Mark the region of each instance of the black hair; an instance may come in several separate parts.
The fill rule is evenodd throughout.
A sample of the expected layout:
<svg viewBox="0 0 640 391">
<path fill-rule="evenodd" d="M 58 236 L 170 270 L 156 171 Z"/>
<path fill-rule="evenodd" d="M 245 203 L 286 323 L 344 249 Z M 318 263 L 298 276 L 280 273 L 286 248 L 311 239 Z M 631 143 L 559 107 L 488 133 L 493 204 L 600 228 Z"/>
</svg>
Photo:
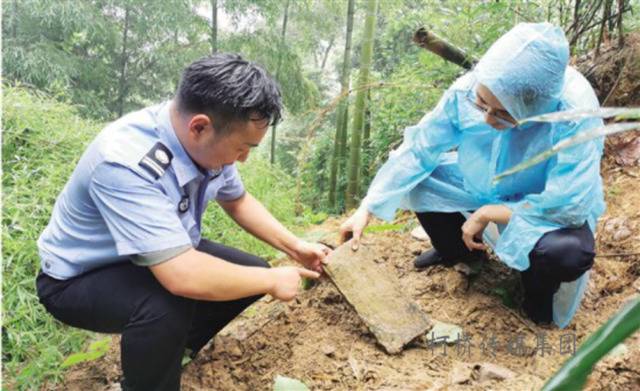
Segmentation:
<svg viewBox="0 0 640 391">
<path fill-rule="evenodd" d="M 229 124 L 235 121 L 248 121 L 252 119 L 251 115 L 259 115 L 261 120 L 266 118 L 269 124 L 274 125 L 278 123 L 281 118 L 282 103 L 280 90 L 276 81 L 261 67 L 254 63 L 245 60 L 237 54 L 223 53 L 219 53 L 199 59 L 188 66 L 184 71 L 176 94 L 178 110 L 182 112 L 195 113 L 202 113 L 212 116 L 213 125 L 217 132 L 226 132 Z"/>
</svg>

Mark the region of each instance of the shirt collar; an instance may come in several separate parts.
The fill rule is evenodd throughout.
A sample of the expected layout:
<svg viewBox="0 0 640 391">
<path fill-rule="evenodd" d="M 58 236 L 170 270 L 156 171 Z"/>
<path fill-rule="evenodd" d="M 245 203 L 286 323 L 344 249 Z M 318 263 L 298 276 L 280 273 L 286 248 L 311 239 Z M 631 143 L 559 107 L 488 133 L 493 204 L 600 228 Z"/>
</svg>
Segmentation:
<svg viewBox="0 0 640 391">
<path fill-rule="evenodd" d="M 182 187 L 196 178 L 202 178 L 204 175 L 189 156 L 181 143 L 177 137 L 174 129 L 171 123 L 170 113 L 171 101 L 168 101 L 161 105 L 157 117 L 157 129 L 161 138 L 173 155 L 172 166 L 174 169 L 179 186 Z"/>
</svg>

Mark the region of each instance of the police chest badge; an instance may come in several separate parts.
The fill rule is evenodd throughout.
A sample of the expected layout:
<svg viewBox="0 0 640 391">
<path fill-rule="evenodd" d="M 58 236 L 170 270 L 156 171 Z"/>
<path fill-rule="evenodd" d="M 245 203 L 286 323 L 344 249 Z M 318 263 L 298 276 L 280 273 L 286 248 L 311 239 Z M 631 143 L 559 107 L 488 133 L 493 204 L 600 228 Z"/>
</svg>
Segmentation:
<svg viewBox="0 0 640 391">
<path fill-rule="evenodd" d="M 138 164 L 156 179 L 163 175 L 170 164 L 173 156 L 169 149 L 158 141 L 141 160 Z"/>
<path fill-rule="evenodd" d="M 185 195 L 186 196 L 183 196 L 178 205 L 178 209 L 180 213 L 182 213 L 186 212 L 189 208 L 190 204 L 189 197 Z"/>
</svg>

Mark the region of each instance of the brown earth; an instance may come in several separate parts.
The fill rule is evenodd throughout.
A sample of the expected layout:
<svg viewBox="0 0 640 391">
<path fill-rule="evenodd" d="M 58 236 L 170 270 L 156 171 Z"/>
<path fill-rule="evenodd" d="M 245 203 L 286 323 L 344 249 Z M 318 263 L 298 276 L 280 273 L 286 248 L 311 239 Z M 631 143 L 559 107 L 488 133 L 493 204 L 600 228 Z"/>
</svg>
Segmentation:
<svg viewBox="0 0 640 391">
<path fill-rule="evenodd" d="M 565 330 L 536 326 L 505 305 L 495 288 L 506 289 L 514 300 L 518 300 L 518 275 L 494 259 L 484 264 L 478 277 L 470 278 L 457 270 L 437 267 L 424 272 L 414 271 L 412 259 L 430 245 L 412 238 L 408 232 L 417 224 L 408 215 L 401 219 L 405 225 L 398 231 L 367 234 L 366 240 L 374 249 L 378 266 L 400 281 L 405 290 L 431 318 L 460 326 L 470 337 L 471 347 L 464 349 L 464 344 L 435 347 L 423 340 L 415 341 L 399 355 L 387 355 L 349 305 L 326 278 L 287 305 L 265 299 L 252 307 L 226 329 L 184 369 L 183 390 L 267 390 L 272 388 L 275 376 L 281 375 L 298 379 L 314 390 L 538 390 L 569 356 L 559 351 L 560 338 L 575 338 L 578 345 L 619 309 L 630 296 L 637 294 L 640 272 L 640 168 L 622 168 L 606 159 L 603 165 L 608 210 L 600 221 L 597 238 L 598 254 L 585 300 L 571 325 Z M 615 357 L 609 357 L 598 364 L 588 383 L 588 390 L 640 390 L 640 334 L 636 333 L 626 343 L 627 351 Z M 107 390 L 119 377 L 118 343 L 114 338 L 113 347 L 107 356 L 94 362 L 81 365 L 69 371 L 63 388 L 70 390 Z M 492 363 L 512 371 L 514 375 L 503 380 L 481 380 L 476 363 Z M 315 229 L 311 236 L 322 236 L 336 231 L 339 222 L 331 219 Z M 543 334 L 552 351 L 535 351 L 537 336 Z M 521 337 L 527 351 L 507 348 L 507 343 Z M 493 335 L 498 346 L 493 350 L 489 342 Z M 336 243 L 332 234 L 326 241 Z"/>
<path fill-rule="evenodd" d="M 401 283 L 404 289 L 432 319 L 459 325 L 470 338 L 470 345 L 433 346 L 424 339 L 416 341 L 398 355 L 387 355 L 357 315 L 326 277 L 291 303 L 263 300 L 249 309 L 228 327 L 186 367 L 183 376 L 183 390 L 270 390 L 277 374 L 298 379 L 315 390 L 538 390 L 569 356 L 560 351 L 560 338 L 576 339 L 577 346 L 640 290 L 640 170 L 637 160 L 625 168 L 618 152 L 627 144 L 640 141 L 633 132 L 607 139 L 607 155 L 602 166 L 608 209 L 599 222 L 597 237 L 597 257 L 585 299 L 571 325 L 565 330 L 534 325 L 502 302 L 517 302 L 520 297 L 517 272 L 510 270 L 494 259 L 484 264 L 478 276 L 470 277 L 456 270 L 437 267 L 420 273 L 413 269 L 412 258 L 429 247 L 429 243 L 416 241 L 408 234 L 417 223 L 408 215 L 401 218 L 402 230 L 368 234 L 365 239 L 374 249 L 378 266 Z M 588 78 L 607 106 L 640 106 L 640 32 L 629 36 L 623 51 L 606 44 L 597 58 L 592 54 L 578 60 L 577 66 Z M 625 342 L 626 349 L 599 362 L 586 385 L 588 390 L 640 390 L 640 335 L 638 331 Z M 102 359 L 76 366 L 68 372 L 62 390 L 114 390 L 120 373 L 118 338 L 114 338 L 110 352 Z M 308 234 L 310 238 L 324 237 L 324 241 L 334 245 L 339 220 L 329 220 Z M 501 366 L 496 369 L 505 379 L 485 379 L 482 368 L 491 367 L 487 363 Z M 551 351 L 535 350 L 537 340 L 542 334 Z M 516 348 L 519 337 L 526 347 L 523 352 Z M 496 343 L 495 349 L 490 343 L 493 336 Z"/>
<path fill-rule="evenodd" d="M 617 46 L 617 40 L 603 43 L 597 56 L 595 49 L 584 55 L 577 58 L 575 64 L 578 69 L 589 81 L 598 95 L 599 100 L 603 106 L 640 106 L 640 79 L 637 75 L 640 71 L 640 32 L 635 32 L 625 36 L 625 45 L 621 48 Z"/>
<path fill-rule="evenodd" d="M 617 47 L 617 41 L 605 42 L 602 46 L 599 54 L 594 50 L 576 59 L 575 65 L 585 76 L 593 87 L 597 94 L 602 106 L 635 107 L 640 107 L 640 31 L 626 35 L 624 47 Z M 631 131 L 613 135 L 607 137 L 605 145 L 606 154 L 611 156 L 620 165 L 631 166 L 640 164 L 640 132 Z"/>
</svg>

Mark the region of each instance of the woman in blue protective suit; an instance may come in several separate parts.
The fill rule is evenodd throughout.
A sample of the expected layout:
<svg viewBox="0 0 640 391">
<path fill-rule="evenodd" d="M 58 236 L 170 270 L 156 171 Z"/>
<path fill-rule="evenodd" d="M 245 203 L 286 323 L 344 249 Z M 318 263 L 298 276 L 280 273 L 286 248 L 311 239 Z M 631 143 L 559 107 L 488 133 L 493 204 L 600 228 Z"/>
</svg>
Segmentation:
<svg viewBox="0 0 640 391">
<path fill-rule="evenodd" d="M 484 256 L 485 246 L 481 238 L 489 222 L 497 223 L 501 234 L 494 246 L 495 254 L 509 267 L 519 270 L 524 288 L 523 310 L 536 323 L 556 323 L 560 328 L 568 325 L 578 306 L 594 259 L 594 234 L 597 220 L 605 208 L 599 169 L 604 140 L 598 139 L 566 149 L 546 161 L 494 183 L 493 179 L 496 175 L 549 148 L 559 141 L 584 130 L 602 125 L 601 119 L 590 118 L 572 122 L 543 123 L 533 122 L 520 125 L 517 121 L 539 114 L 575 109 L 596 109 L 599 104 L 593 89 L 580 73 L 568 65 L 569 55 L 568 43 L 561 29 L 547 23 L 537 24 L 519 24 L 495 42 L 472 71 L 462 76 L 446 91 L 436 107 L 417 124 L 405 130 L 403 143 L 379 170 L 359 208 L 340 228 L 344 240 L 353 235 L 354 250 L 372 214 L 384 220 L 392 220 L 398 208 L 413 210 L 431 239 L 433 249 L 419 256 L 414 263 L 418 268 L 441 264 L 446 266 Z"/>
</svg>

